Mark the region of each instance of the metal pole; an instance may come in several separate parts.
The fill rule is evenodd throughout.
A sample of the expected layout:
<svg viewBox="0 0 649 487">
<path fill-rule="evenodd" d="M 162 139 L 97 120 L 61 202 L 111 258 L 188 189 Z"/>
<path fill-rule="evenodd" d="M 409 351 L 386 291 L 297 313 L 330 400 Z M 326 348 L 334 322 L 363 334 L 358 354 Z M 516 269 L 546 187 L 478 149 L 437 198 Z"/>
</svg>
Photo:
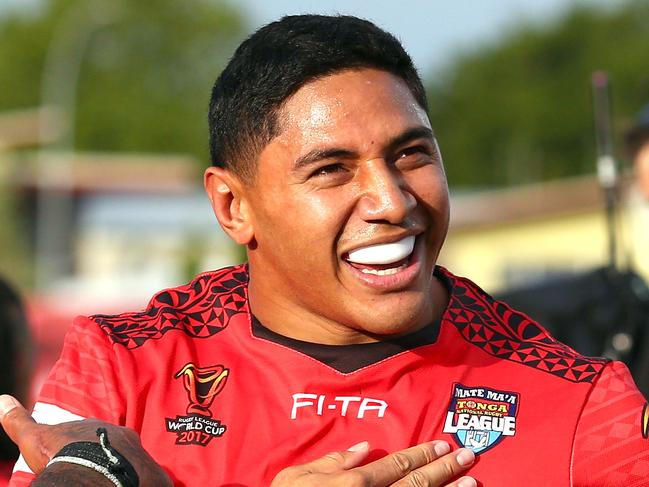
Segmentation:
<svg viewBox="0 0 649 487">
<path fill-rule="evenodd" d="M 40 291 L 46 291 L 57 278 L 65 276 L 72 268 L 72 256 L 68 250 L 73 228 L 73 167 L 74 135 L 77 87 L 83 58 L 92 37 L 99 29 L 115 21 L 119 12 L 115 4 L 103 5 L 96 2 L 81 2 L 67 11 L 55 29 L 46 56 L 41 86 L 42 105 L 55 109 L 59 115 L 62 136 L 56 143 L 48 146 L 42 145 L 37 158 L 36 239 L 35 287 Z M 48 120 L 42 119 L 41 124 L 41 133 L 46 133 Z"/>
<path fill-rule="evenodd" d="M 595 121 L 595 130 L 597 149 L 597 172 L 600 185 L 604 191 L 605 199 L 609 261 L 609 267 L 612 271 L 617 269 L 617 249 L 616 226 L 618 191 L 618 176 L 617 165 L 613 153 L 611 121 L 610 92 L 608 76 L 606 72 L 598 71 L 592 74 L 593 97 Z"/>
</svg>

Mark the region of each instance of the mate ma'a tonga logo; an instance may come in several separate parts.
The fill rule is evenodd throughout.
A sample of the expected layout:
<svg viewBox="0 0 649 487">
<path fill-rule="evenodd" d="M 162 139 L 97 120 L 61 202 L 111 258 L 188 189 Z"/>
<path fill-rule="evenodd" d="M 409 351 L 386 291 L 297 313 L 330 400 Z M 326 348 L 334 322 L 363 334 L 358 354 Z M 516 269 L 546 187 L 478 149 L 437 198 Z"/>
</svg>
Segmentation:
<svg viewBox="0 0 649 487">
<path fill-rule="evenodd" d="M 477 455 L 495 446 L 506 437 L 516 435 L 516 418 L 520 397 L 518 393 L 503 391 L 482 387 L 468 387 L 458 383 L 454 384 L 451 398 L 445 421 L 443 432 L 452 434 L 459 446 L 472 449 Z"/>
<path fill-rule="evenodd" d="M 187 416 L 178 416 L 174 419 L 166 418 L 166 425 L 167 431 L 177 433 L 176 444 L 196 444 L 206 446 L 213 438 L 222 436 L 227 428 L 218 420 L 212 419 L 211 407 L 215 398 L 225 387 L 230 371 L 222 365 L 199 367 L 190 362 L 185 365 L 175 374 L 174 378 L 181 379 L 188 397 Z"/>
</svg>

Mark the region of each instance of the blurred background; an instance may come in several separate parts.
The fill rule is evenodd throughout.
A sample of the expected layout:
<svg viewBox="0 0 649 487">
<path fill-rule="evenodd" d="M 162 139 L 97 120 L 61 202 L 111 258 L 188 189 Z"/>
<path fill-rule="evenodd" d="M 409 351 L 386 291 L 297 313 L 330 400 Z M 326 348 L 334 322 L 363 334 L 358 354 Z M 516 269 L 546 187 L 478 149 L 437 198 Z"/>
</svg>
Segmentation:
<svg viewBox="0 0 649 487">
<path fill-rule="evenodd" d="M 640 197 L 624 138 L 649 96 L 649 2 L 645 0 L 493 0 L 454 2 L 359 0 L 355 1 L 171 0 L 0 0 L 0 276 L 16 290 L 26 311 L 32 346 L 16 359 L 14 370 L 33 370 L 32 397 L 59 352 L 63 336 L 74 315 L 141 309 L 154 291 L 188 281 L 194 274 L 243 260 L 245 254 L 224 238 L 201 188 L 202 171 L 208 163 L 206 111 L 211 85 L 238 43 L 259 26 L 291 12 L 348 13 L 368 18 L 398 36 L 419 66 L 429 94 L 431 117 L 445 160 L 452 196 L 452 227 L 440 262 L 456 273 L 469 276 L 482 287 L 523 307 L 585 354 L 605 354 L 625 360 L 643 382 L 644 357 L 649 294 L 644 283 L 649 276 L 649 204 Z M 597 173 L 598 154 L 596 142 L 591 75 L 597 70 L 606 72 L 611 83 L 611 145 L 619 176 L 614 187 L 603 188 Z M 18 343 L 5 338 L 3 346 L 16 348 L 28 342 L 22 334 Z"/>
</svg>

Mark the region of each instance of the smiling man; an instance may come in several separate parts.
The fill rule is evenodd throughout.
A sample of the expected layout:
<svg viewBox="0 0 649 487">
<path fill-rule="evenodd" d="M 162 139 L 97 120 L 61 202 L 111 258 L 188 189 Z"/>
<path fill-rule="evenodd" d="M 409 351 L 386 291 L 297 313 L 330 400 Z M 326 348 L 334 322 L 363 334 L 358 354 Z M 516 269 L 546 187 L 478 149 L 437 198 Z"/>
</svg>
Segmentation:
<svg viewBox="0 0 649 487">
<path fill-rule="evenodd" d="M 110 481 L 117 485 L 141 485 L 314 486 L 442 486 L 509 485 L 554 486 L 647 485 L 649 415 L 645 401 L 622 364 L 583 357 L 551 338 L 541 326 L 487 295 L 474 284 L 436 265 L 449 223 L 448 193 L 442 160 L 428 115 L 423 87 L 412 62 L 396 39 L 368 22 L 352 17 L 291 16 L 262 28 L 242 44 L 214 86 L 209 112 L 212 165 L 205 173 L 205 187 L 218 221 L 231 238 L 248 249 L 249 264 L 203 274 L 188 285 L 158 293 L 144 312 L 78 319 L 68 335 L 63 355 L 53 370 L 35 408 L 34 417 L 46 427 L 32 422 L 21 407 L 5 397 L 0 403 L 3 425 L 21 448 L 27 463 L 18 463 L 13 485 L 30 483 L 36 470 L 43 485 Z"/>
<path fill-rule="evenodd" d="M 238 242 L 249 246 L 251 305 L 260 321 L 275 332 L 306 341 L 339 345 L 375 341 L 380 337 L 395 336 L 416 331 L 438 318 L 444 307 L 446 290 L 432 274 L 448 225 L 448 192 L 441 158 L 424 108 L 416 101 L 406 83 L 389 72 L 367 68 L 342 71 L 308 83 L 287 100 L 281 110 L 278 133 L 260 152 L 253 182 L 236 185 L 227 170 L 216 168 L 207 171 L 206 186 L 220 222 L 232 221 L 231 200 L 223 198 L 222 189 L 232 187 L 232 201 L 243 202 L 245 209 L 234 216 L 246 223 L 237 229 L 226 225 L 226 231 Z M 305 277 L 305 271 L 317 278 L 318 285 Z"/>
</svg>

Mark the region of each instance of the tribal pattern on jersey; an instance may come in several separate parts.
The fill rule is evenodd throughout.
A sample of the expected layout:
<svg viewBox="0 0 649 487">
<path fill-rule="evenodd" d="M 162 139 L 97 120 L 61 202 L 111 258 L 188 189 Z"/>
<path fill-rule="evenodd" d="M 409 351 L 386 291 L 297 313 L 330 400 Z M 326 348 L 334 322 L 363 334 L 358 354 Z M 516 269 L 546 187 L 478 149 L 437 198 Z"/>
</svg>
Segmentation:
<svg viewBox="0 0 649 487">
<path fill-rule="evenodd" d="M 170 330 L 178 330 L 197 338 L 207 338 L 225 329 L 233 316 L 247 311 L 246 289 L 248 278 L 247 266 L 241 265 L 199 275 L 193 282 L 181 287 L 162 291 L 153 297 L 145 311 L 138 313 L 127 313 L 115 316 L 95 315 L 91 317 L 100 326 L 113 342 L 131 349 L 141 346 L 148 340 L 157 340 Z"/>
<path fill-rule="evenodd" d="M 453 276 L 443 270 L 454 286 L 447 312 L 448 319 L 460 332 L 465 339 L 493 356 L 520 363 L 555 375 L 573 382 L 592 382 L 607 363 L 607 359 L 585 357 L 551 337 L 543 328 L 524 314 L 513 310 L 505 304 L 494 299 L 469 280 Z"/>
</svg>

